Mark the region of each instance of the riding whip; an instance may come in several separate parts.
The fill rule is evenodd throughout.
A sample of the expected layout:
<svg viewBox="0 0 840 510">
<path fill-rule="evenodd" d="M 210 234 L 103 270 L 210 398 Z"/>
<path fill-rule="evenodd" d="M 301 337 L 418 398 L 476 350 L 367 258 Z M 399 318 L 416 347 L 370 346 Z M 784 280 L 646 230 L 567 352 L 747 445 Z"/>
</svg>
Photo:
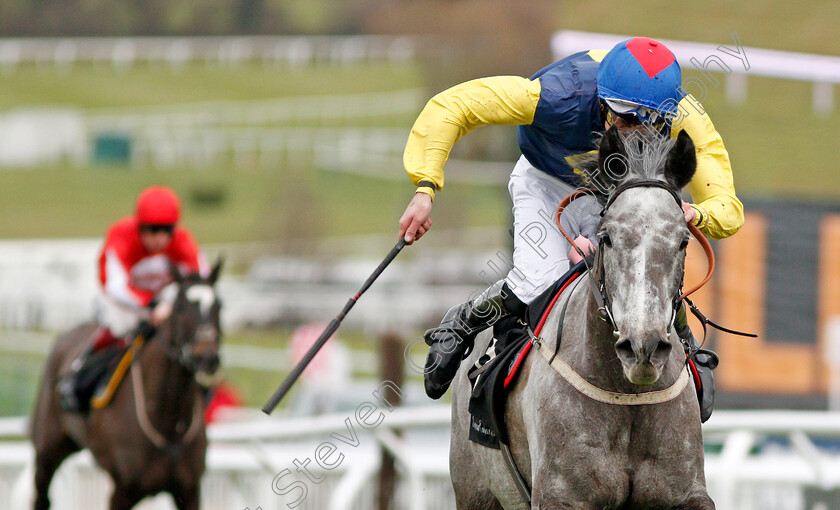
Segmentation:
<svg viewBox="0 0 840 510">
<path fill-rule="evenodd" d="M 401 238 L 395 246 L 368 278 L 354 297 L 350 298 L 341 311 L 329 324 L 325 330 L 290 373 L 261 410 L 265 413 L 270 414 L 283 398 L 319 351 L 338 328 L 348 312 L 353 307 L 360 297 L 371 285 L 396 256 L 406 244 L 405 238 Z"/>
</svg>

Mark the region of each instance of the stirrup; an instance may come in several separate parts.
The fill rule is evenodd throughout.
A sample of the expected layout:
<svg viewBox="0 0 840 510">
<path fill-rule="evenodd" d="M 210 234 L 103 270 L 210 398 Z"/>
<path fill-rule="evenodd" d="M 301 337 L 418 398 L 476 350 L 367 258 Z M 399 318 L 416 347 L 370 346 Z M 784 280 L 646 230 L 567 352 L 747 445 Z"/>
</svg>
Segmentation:
<svg viewBox="0 0 840 510">
<path fill-rule="evenodd" d="M 709 368 L 713 370 L 718 366 L 719 362 L 719 356 L 712 350 L 699 347 L 693 351 L 690 357 L 695 360 L 697 354 L 702 354 L 708 356 L 709 360 L 704 363 Z"/>
</svg>

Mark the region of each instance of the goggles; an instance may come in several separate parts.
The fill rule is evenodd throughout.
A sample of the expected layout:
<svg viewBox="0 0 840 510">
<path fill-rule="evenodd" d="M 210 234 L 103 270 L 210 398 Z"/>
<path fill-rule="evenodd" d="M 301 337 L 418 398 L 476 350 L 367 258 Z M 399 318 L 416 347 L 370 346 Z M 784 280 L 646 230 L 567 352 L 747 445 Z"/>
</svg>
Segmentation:
<svg viewBox="0 0 840 510">
<path fill-rule="evenodd" d="M 669 122 L 676 118 L 674 114 L 667 112 L 663 112 L 631 102 L 617 99 L 604 99 L 607 109 L 607 120 L 610 124 L 614 124 L 614 119 L 610 119 L 610 113 L 618 117 L 631 124 L 637 124 L 644 123 L 656 126 L 660 126 L 667 121 Z"/>
<path fill-rule="evenodd" d="M 166 233 L 172 235 L 174 231 L 175 225 L 169 224 L 141 224 L 140 227 L 141 232 L 146 232 L 154 234 L 161 233 Z"/>
</svg>

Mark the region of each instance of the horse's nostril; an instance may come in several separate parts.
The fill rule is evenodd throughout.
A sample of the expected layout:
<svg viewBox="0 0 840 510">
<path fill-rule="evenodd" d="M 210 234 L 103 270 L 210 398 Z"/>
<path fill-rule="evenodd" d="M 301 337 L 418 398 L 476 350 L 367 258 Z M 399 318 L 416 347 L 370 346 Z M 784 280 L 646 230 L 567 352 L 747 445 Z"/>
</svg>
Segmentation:
<svg viewBox="0 0 840 510">
<path fill-rule="evenodd" d="M 660 340 L 657 344 L 656 348 L 653 354 L 652 358 L 659 360 L 666 360 L 673 346 L 668 341 Z"/>
<path fill-rule="evenodd" d="M 626 361 L 634 361 L 636 358 L 635 352 L 633 350 L 632 344 L 630 340 L 626 338 L 615 343 L 615 349 L 619 357 L 620 358 Z"/>
<path fill-rule="evenodd" d="M 205 359 L 204 364 L 208 372 L 215 372 L 219 368 L 220 364 L 220 360 L 218 356 L 211 356 Z"/>
</svg>

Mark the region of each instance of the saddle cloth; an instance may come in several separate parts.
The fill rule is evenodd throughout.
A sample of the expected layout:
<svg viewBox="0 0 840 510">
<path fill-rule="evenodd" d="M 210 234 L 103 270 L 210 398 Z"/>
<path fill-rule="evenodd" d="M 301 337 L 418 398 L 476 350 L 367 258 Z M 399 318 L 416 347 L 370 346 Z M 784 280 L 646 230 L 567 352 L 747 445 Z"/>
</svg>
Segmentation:
<svg viewBox="0 0 840 510">
<path fill-rule="evenodd" d="M 470 380 L 473 388 L 469 404 L 470 420 L 469 440 L 488 447 L 499 450 L 501 444 L 508 444 L 508 436 L 504 421 L 505 390 L 514 381 L 520 366 L 530 350 L 531 345 L 529 333 L 524 324 L 515 317 L 506 317 L 496 322 L 493 327 L 493 337 L 486 354 L 479 359 L 478 367 L 471 371 Z M 547 290 L 529 305 L 526 320 L 531 330 L 535 330 L 550 311 L 559 296 L 571 281 L 586 272 L 586 265 L 582 262 L 574 266 Z"/>
</svg>

